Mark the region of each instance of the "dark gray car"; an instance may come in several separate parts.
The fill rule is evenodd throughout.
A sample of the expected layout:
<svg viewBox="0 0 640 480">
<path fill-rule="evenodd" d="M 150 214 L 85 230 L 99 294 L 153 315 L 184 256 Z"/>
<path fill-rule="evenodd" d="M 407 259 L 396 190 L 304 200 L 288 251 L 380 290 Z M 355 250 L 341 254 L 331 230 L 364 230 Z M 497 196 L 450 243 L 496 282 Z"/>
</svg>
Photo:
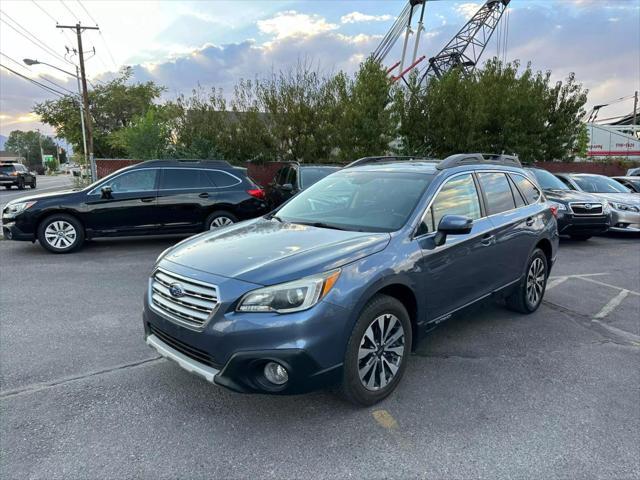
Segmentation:
<svg viewBox="0 0 640 480">
<path fill-rule="evenodd" d="M 150 277 L 143 315 L 147 344 L 185 369 L 213 383 L 241 392 L 284 394 L 304 392 L 338 383 L 347 399 L 362 405 L 372 405 L 394 391 L 406 368 L 410 352 L 425 333 L 460 309 L 495 293 L 505 297 L 509 307 L 524 313 L 534 312 L 542 301 L 549 273 L 557 255 L 558 233 L 553 209 L 514 158 L 463 153 L 440 162 L 414 159 L 402 161 L 391 158 L 363 159 L 317 182 L 269 215 L 187 239 L 160 255 Z"/>
</svg>

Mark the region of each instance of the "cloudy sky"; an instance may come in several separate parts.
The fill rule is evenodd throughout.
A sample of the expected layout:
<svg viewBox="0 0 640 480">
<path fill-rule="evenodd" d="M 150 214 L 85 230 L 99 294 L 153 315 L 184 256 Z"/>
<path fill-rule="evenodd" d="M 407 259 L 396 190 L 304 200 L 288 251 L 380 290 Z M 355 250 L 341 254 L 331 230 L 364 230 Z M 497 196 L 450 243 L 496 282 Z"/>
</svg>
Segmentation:
<svg viewBox="0 0 640 480">
<path fill-rule="evenodd" d="M 198 85 L 220 87 L 229 92 L 240 77 L 250 78 L 288 67 L 301 59 L 312 62 L 324 71 L 346 70 L 352 72 L 377 45 L 405 4 L 405 0 L 309 0 L 199 1 L 3 0 L 0 4 L 0 64 L 54 88 L 50 80 L 69 90 L 75 90 L 75 80 L 46 66 L 25 67 L 22 58 L 33 58 L 67 70 L 74 70 L 74 57 L 65 56 L 65 47 L 75 45 L 72 34 L 55 28 L 55 24 L 100 24 L 100 34 L 89 30 L 83 36 L 85 50 L 96 49 L 96 55 L 87 61 L 87 73 L 94 82 L 109 77 L 123 65 L 132 65 L 138 80 L 153 80 L 167 87 L 166 97 L 171 98 Z M 509 10 L 508 58 L 532 63 L 535 69 L 552 70 L 554 78 L 560 80 L 572 71 L 590 91 L 589 106 L 631 95 L 640 88 L 640 0 L 512 0 Z M 31 111 L 33 103 L 57 97 L 2 68 L 0 72 L 0 134 L 7 135 L 13 129 L 41 128 L 45 133 L 53 133 L 50 127 L 41 124 Z M 479 7 L 481 2 L 441 0 L 427 3 L 425 30 L 419 53 L 429 56 L 436 54 Z M 603 117 L 631 112 L 634 101 L 627 99 L 601 111 Z M 399 59 L 397 48 L 384 62 L 390 65 Z M 496 54 L 495 37 L 483 58 Z"/>
</svg>

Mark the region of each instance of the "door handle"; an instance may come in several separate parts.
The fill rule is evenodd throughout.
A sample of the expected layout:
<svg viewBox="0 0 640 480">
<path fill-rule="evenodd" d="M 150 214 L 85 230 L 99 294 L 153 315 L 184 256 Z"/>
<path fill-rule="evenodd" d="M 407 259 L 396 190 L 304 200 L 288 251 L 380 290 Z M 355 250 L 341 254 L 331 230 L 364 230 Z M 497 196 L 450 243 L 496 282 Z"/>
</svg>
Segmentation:
<svg viewBox="0 0 640 480">
<path fill-rule="evenodd" d="M 495 238 L 495 236 L 491 234 L 486 234 L 488 235 L 483 236 L 481 242 L 482 245 L 484 246 L 488 246 L 492 245 Z"/>
<path fill-rule="evenodd" d="M 530 217 L 526 219 L 526 224 L 527 226 L 531 226 L 533 225 L 535 221 L 533 217 Z"/>
<path fill-rule="evenodd" d="M 155 197 L 146 197 L 144 198 L 140 198 L 141 202 L 147 203 L 151 202 L 155 200 Z"/>
<path fill-rule="evenodd" d="M 205 192 L 204 193 L 200 193 L 198 196 L 201 198 L 209 198 L 209 194 Z"/>
</svg>

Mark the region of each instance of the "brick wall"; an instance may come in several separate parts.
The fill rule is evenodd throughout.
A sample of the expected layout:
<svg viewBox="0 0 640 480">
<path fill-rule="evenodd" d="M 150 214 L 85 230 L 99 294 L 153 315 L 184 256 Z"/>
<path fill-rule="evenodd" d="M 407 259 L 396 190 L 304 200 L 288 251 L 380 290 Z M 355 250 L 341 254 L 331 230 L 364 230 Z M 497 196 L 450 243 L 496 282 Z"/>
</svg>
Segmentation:
<svg viewBox="0 0 640 480">
<path fill-rule="evenodd" d="M 618 162 L 610 162 L 606 163 L 602 162 L 536 162 L 534 166 L 545 169 L 551 172 L 564 173 L 586 173 L 599 174 L 609 176 L 621 176 L 626 174 L 626 170 L 635 166 L 627 163 L 622 164 Z"/>
<path fill-rule="evenodd" d="M 141 162 L 140 160 L 126 159 L 95 159 L 97 175 L 98 179 L 102 178 L 122 168 L 129 166 L 134 165 Z"/>
</svg>

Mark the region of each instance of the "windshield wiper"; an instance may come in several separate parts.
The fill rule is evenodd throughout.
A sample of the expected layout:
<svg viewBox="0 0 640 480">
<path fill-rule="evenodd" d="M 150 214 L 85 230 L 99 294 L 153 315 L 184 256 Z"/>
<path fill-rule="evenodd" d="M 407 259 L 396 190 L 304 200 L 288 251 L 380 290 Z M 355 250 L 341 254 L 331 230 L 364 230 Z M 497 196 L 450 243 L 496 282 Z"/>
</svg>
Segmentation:
<svg viewBox="0 0 640 480">
<path fill-rule="evenodd" d="M 302 225 L 318 227 L 319 228 L 324 228 L 344 231 L 349 229 L 344 228 L 334 225 L 321 222 L 294 222 L 294 223 Z"/>
<path fill-rule="evenodd" d="M 268 214 L 265 218 L 268 220 L 274 219 L 281 223 L 283 223 L 283 221 L 278 215 L 274 213 L 272 214 Z"/>
</svg>

